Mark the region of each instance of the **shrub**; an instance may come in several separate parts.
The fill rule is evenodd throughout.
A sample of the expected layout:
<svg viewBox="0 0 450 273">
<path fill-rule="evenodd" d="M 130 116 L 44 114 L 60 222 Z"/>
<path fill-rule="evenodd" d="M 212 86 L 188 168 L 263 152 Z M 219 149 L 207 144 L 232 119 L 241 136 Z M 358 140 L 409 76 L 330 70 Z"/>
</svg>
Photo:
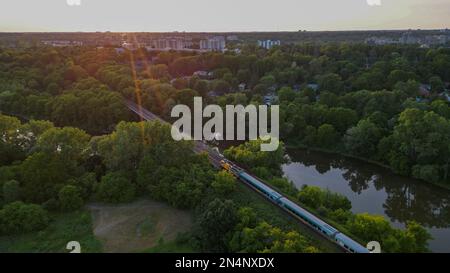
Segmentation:
<svg viewBox="0 0 450 273">
<path fill-rule="evenodd" d="M 5 182 L 3 185 L 3 196 L 5 203 L 9 203 L 11 202 L 18 201 L 20 197 L 20 185 L 18 181 L 14 180 L 12 180 Z"/>
<path fill-rule="evenodd" d="M 220 196 L 226 195 L 236 190 L 237 185 L 236 178 L 230 173 L 224 170 L 221 171 L 215 174 L 214 180 L 211 185 L 215 192 L 216 193 Z"/>
<path fill-rule="evenodd" d="M 12 234 L 25 233 L 38 230 L 41 230 L 47 226 L 49 221 L 49 218 L 47 213 L 41 206 L 33 204 L 26 204 L 22 202 L 18 201 L 5 205 L 4 207 L 0 212 L 0 234 Z"/>
<path fill-rule="evenodd" d="M 65 185 L 59 192 L 58 196 L 59 198 L 60 208 L 65 211 L 72 211 L 81 208 L 83 205 L 84 201 L 82 197 L 81 189 L 75 186 L 71 185 Z"/>
<path fill-rule="evenodd" d="M 111 172 L 103 176 L 97 190 L 97 195 L 100 200 L 106 202 L 116 203 L 127 202 L 131 201 L 135 195 L 135 185 L 129 181 L 129 179 L 121 172 Z"/>
</svg>

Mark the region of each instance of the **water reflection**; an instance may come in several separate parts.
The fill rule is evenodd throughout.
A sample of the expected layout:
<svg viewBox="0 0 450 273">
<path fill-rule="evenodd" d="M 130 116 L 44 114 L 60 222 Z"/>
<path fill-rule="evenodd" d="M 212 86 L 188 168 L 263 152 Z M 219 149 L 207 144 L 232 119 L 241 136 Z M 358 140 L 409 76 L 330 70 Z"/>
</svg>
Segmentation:
<svg viewBox="0 0 450 273">
<path fill-rule="evenodd" d="M 385 213 L 391 218 L 403 223 L 413 219 L 418 222 L 427 227 L 431 227 L 446 228 L 450 227 L 450 215 L 449 196 L 447 191 L 441 191 L 435 187 L 427 187 L 416 182 L 411 182 L 406 184 L 396 183 L 389 183 L 387 178 L 386 180 L 379 179 L 374 181 L 375 185 L 377 184 L 387 192 L 388 196 L 383 206 L 385 209 Z"/>
<path fill-rule="evenodd" d="M 381 167 L 336 155 L 317 152 L 310 152 L 303 150 L 289 150 L 288 153 L 291 159 L 291 163 L 284 165 L 283 169 L 286 175 L 299 187 L 303 184 L 314 185 L 324 187 L 347 196 L 352 202 L 354 212 L 366 212 L 384 215 L 396 226 L 403 226 L 408 220 L 414 220 L 428 229 L 435 239 L 430 246 L 433 250 L 450 252 L 450 191 L 413 179 L 399 176 Z"/>
</svg>

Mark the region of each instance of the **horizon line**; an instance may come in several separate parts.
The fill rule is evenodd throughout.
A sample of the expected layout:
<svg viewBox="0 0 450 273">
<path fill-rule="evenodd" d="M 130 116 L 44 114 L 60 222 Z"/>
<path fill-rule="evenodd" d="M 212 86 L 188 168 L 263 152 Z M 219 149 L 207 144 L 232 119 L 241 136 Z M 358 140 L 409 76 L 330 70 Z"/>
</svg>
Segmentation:
<svg viewBox="0 0 450 273">
<path fill-rule="evenodd" d="M 178 30 L 166 31 L 114 31 L 108 30 L 86 31 L 76 31 L 72 30 L 64 31 L 0 31 L 0 33 L 7 33 L 11 34 L 18 33 L 29 33 L 33 34 L 46 33 L 193 33 L 191 34 L 198 33 L 287 33 L 310 32 L 369 32 L 392 31 L 431 31 L 450 30 L 449 26 L 444 28 L 401 28 L 379 29 L 355 29 L 333 30 L 301 30 L 303 29 L 296 30 L 257 30 L 219 31 L 182 31 Z"/>
</svg>

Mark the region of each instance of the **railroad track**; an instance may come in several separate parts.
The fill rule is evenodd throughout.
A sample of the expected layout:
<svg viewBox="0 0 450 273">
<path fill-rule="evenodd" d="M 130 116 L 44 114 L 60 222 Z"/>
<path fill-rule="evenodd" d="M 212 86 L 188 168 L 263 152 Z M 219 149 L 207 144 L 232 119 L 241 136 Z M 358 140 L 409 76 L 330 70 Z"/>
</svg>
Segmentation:
<svg viewBox="0 0 450 273">
<path fill-rule="evenodd" d="M 283 210 L 303 224 L 307 226 L 324 238 L 336 244 L 343 250 L 347 252 L 370 253 L 367 249 L 344 234 L 340 232 L 297 204 L 291 201 L 274 190 L 263 181 L 252 175 L 247 171 L 241 168 L 236 164 L 224 158 L 218 150 L 212 148 L 201 141 L 194 141 L 193 151 L 196 153 L 207 153 L 209 159 L 212 165 L 219 169 L 225 168 L 252 189 Z M 165 124 L 169 123 L 142 107 L 131 101 L 124 101 L 127 107 L 142 118 L 149 121 L 157 120 Z"/>
</svg>

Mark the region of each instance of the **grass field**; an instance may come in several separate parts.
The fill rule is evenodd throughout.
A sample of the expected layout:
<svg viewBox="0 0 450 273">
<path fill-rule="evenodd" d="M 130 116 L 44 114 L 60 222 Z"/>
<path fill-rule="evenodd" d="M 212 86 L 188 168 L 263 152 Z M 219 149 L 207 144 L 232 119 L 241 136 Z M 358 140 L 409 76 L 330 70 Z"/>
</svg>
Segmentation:
<svg viewBox="0 0 450 273">
<path fill-rule="evenodd" d="M 102 252 L 102 247 L 100 241 L 96 239 L 96 238 L 92 232 L 92 223 L 90 213 L 89 211 L 81 211 L 77 212 L 60 214 L 52 214 L 53 219 L 48 227 L 41 231 L 15 236 L 6 236 L 0 237 L 0 252 L 19 252 L 23 253 L 60 252 L 71 252 L 65 248 L 69 241 L 78 241 L 81 245 L 81 252 Z"/>
<path fill-rule="evenodd" d="M 164 203 L 147 200 L 139 200 L 128 204 L 111 205 L 107 204 L 91 204 L 88 206 L 92 214 L 93 220 L 93 232 L 98 239 L 102 242 L 104 252 L 143 252 L 141 251 L 156 252 L 159 250 L 162 252 L 178 252 L 182 250 L 186 250 L 187 246 L 178 246 L 174 241 L 177 235 L 184 232 L 190 231 L 192 224 L 192 217 L 190 212 L 173 208 Z"/>
</svg>

